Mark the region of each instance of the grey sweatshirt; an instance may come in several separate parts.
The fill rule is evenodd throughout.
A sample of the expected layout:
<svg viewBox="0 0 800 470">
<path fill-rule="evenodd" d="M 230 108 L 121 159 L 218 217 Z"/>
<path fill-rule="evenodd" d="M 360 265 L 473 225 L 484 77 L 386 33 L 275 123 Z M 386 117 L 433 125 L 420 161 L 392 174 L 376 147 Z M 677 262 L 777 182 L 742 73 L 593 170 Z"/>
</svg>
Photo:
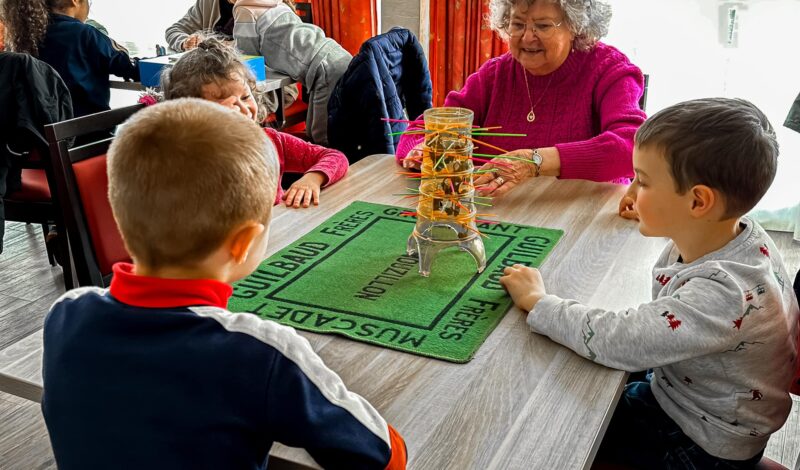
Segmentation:
<svg viewBox="0 0 800 470">
<path fill-rule="evenodd" d="M 750 458 L 765 448 L 769 435 L 780 428 L 787 419 L 792 403 L 788 392 L 795 368 L 799 313 L 789 277 L 777 249 L 764 230 L 748 218 L 742 218 L 744 229 L 736 238 L 724 247 L 688 264 L 680 262 L 677 247 L 670 242 L 653 268 L 653 301 L 619 312 L 607 311 L 550 295 L 545 296 L 527 316 L 532 331 L 543 334 L 600 364 L 628 371 L 653 369 L 652 390 L 660 406 L 681 428 L 685 434 L 710 454 L 720 458 L 742 460 Z"/>
<path fill-rule="evenodd" d="M 235 23 L 234 36 L 238 48 L 247 54 L 260 55 L 264 56 L 267 68 L 287 75 L 301 82 L 310 94 L 307 122 L 307 129 L 314 143 L 325 145 L 327 141 L 327 107 L 330 96 L 338 80 L 346 71 L 352 56 L 335 41 L 326 37 L 322 29 L 312 24 L 303 23 L 297 15 L 285 4 L 264 8 L 252 6 L 269 2 L 264 0 L 258 1 L 252 0 L 245 2 L 238 2 L 234 8 Z"/>
<path fill-rule="evenodd" d="M 168 43 L 170 48 L 176 51 L 183 51 L 182 45 L 190 35 L 198 32 L 211 31 L 220 18 L 219 0 L 197 0 L 195 4 L 187 11 L 186 15 L 168 28 L 165 33 L 165 37 Z"/>
</svg>

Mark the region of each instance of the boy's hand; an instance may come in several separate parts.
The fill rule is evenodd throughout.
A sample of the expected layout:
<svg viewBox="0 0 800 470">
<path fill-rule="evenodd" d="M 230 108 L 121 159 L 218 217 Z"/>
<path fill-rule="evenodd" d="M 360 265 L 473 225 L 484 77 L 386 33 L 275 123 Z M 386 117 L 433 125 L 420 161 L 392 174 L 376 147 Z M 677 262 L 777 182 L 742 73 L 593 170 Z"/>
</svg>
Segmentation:
<svg viewBox="0 0 800 470">
<path fill-rule="evenodd" d="M 313 201 L 313 205 L 319 205 L 319 199 L 320 189 L 327 179 L 326 175 L 320 172 L 313 171 L 307 173 L 293 184 L 290 187 L 283 197 L 286 206 L 297 208 L 301 207 L 308 208 Z"/>
<path fill-rule="evenodd" d="M 629 186 L 625 194 L 620 201 L 619 206 L 619 215 L 624 218 L 639 221 L 638 213 L 635 208 L 635 205 L 637 193 L 637 184 L 634 180 Z"/>
<path fill-rule="evenodd" d="M 412 149 L 402 161 L 403 168 L 412 169 L 420 169 L 421 167 L 423 155 L 423 148 L 424 144 L 425 143 L 421 142 Z"/>
<path fill-rule="evenodd" d="M 526 312 L 530 312 L 538 302 L 546 293 L 542 277 L 540 273 L 537 269 L 528 267 L 520 264 L 515 264 L 504 269 L 504 275 L 500 279 L 500 283 L 504 286 L 511 296 L 516 306 Z"/>
</svg>

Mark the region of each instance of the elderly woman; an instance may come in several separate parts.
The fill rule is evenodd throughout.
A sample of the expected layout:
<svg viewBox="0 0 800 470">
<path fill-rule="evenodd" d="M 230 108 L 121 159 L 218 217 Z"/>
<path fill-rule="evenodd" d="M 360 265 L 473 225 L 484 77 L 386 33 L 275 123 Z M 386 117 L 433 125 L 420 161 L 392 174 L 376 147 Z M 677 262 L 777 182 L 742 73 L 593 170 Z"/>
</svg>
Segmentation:
<svg viewBox="0 0 800 470">
<path fill-rule="evenodd" d="M 610 7 L 603 1 L 565 0 L 491 0 L 489 25 L 509 42 L 509 53 L 490 60 L 468 78 L 462 90 L 449 93 L 444 105 L 468 108 L 474 112 L 474 124 L 481 126 L 502 126 L 501 133 L 521 133 L 526 137 L 497 136 L 481 137 L 482 141 L 507 152 L 502 164 L 486 164 L 497 171 L 483 175 L 475 181 L 484 185 L 482 192 L 495 196 L 502 195 L 524 179 L 543 175 L 604 181 L 627 182 L 633 176 L 632 151 L 634 133 L 646 117 L 637 103 L 643 92 L 643 74 L 620 51 L 599 41 L 607 32 L 611 14 Z M 422 138 L 405 134 L 398 144 L 397 158 L 407 167 L 417 167 Z M 503 153 L 485 145 L 477 144 L 480 153 Z"/>
</svg>

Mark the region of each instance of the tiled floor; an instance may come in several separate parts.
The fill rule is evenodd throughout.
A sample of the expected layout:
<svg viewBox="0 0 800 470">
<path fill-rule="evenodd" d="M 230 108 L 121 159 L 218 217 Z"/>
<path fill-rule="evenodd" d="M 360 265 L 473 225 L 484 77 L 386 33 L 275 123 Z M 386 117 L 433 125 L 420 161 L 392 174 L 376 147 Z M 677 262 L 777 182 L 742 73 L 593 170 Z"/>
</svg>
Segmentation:
<svg viewBox="0 0 800 470">
<path fill-rule="evenodd" d="M 10 222 L 6 227 L 5 250 L 0 256 L 0 351 L 41 327 L 43 319 L 50 305 L 63 291 L 63 282 L 60 268 L 49 266 L 40 228 Z M 55 469 L 55 464 L 39 404 L 0 392 L 0 470 Z M 800 449 L 800 402 L 797 397 L 789 419 L 781 431 L 772 436 L 765 455 L 793 469 Z M 782 253 L 789 272 L 796 272 L 800 266 L 800 244 L 792 241 L 788 233 L 772 233 L 773 237 Z"/>
</svg>

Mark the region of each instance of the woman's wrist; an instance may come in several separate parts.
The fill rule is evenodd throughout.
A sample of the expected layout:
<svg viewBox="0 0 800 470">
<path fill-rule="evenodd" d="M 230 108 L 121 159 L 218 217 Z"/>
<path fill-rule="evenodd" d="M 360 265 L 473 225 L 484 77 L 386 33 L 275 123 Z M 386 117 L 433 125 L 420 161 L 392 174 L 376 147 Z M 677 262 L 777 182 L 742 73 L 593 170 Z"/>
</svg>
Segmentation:
<svg viewBox="0 0 800 470">
<path fill-rule="evenodd" d="M 539 169 L 539 176 L 560 176 L 560 155 L 558 149 L 555 147 L 536 148 L 542 159 Z"/>
<path fill-rule="evenodd" d="M 529 158 L 531 162 L 529 166 L 530 172 L 530 176 L 535 177 L 540 176 L 540 172 L 541 166 L 543 159 L 540 153 L 538 148 L 530 149 L 530 154 Z"/>
</svg>

